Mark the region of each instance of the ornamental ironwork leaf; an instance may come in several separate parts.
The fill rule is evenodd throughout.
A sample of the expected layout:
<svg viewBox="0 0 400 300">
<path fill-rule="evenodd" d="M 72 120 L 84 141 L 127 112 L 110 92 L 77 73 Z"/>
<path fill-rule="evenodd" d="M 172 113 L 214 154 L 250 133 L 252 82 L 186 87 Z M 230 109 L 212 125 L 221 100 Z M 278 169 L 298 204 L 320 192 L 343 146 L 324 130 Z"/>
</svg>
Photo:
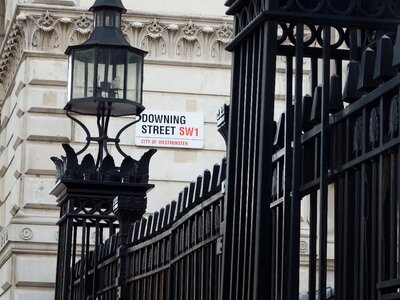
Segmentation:
<svg viewBox="0 0 400 300">
<path fill-rule="evenodd" d="M 353 143 L 353 151 L 356 155 L 357 154 L 361 151 L 362 147 L 362 135 L 363 125 L 362 118 L 360 117 L 358 117 L 355 124 L 354 128 Z"/>
<path fill-rule="evenodd" d="M 136 180 L 138 167 L 139 165 L 138 161 L 135 160 L 129 156 L 127 156 L 122 162 L 120 169 L 120 173 L 125 182 L 133 182 Z"/>
<path fill-rule="evenodd" d="M 137 174 L 137 181 L 140 183 L 148 183 L 149 177 L 149 165 L 151 157 L 158 151 L 155 149 L 151 149 L 144 153 L 143 155 L 139 161 L 138 165 Z"/>
<path fill-rule="evenodd" d="M 81 165 L 83 174 L 84 174 L 85 179 L 95 179 L 96 177 L 96 167 L 94 159 L 92 155 L 91 154 L 87 154 L 82 160 Z"/>
<path fill-rule="evenodd" d="M 65 167 L 64 162 L 63 160 L 57 157 L 51 157 L 51 159 L 54 163 L 56 167 L 56 181 L 61 180 L 64 175 L 65 171 Z"/>
<path fill-rule="evenodd" d="M 118 172 L 116 167 L 114 161 L 113 157 L 111 155 L 107 155 L 104 159 L 99 170 L 99 172 L 101 176 L 104 181 L 113 181 L 117 179 Z"/>
<path fill-rule="evenodd" d="M 370 115 L 369 130 L 369 140 L 373 147 L 376 146 L 377 143 L 379 139 L 379 123 L 378 110 L 375 108 L 373 108 Z"/>
<path fill-rule="evenodd" d="M 66 157 L 64 163 L 65 171 L 65 175 L 69 178 L 77 179 L 81 179 L 83 177 L 81 167 L 78 162 L 78 160 L 77 155 L 72 147 L 68 144 L 62 144 L 62 146 L 66 154 Z"/>
<path fill-rule="evenodd" d="M 389 133 L 392 137 L 398 130 L 399 116 L 398 107 L 398 103 L 399 97 L 397 94 L 396 96 L 392 98 L 390 107 L 389 120 Z"/>
</svg>

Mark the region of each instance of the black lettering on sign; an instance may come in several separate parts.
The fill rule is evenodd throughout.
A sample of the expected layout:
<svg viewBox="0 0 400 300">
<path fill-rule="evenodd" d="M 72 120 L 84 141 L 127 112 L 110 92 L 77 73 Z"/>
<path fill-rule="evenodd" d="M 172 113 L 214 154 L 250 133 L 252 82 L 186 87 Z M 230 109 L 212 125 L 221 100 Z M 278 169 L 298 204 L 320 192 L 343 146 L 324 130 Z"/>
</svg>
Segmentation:
<svg viewBox="0 0 400 300">
<path fill-rule="evenodd" d="M 182 125 L 186 124 L 186 117 L 184 116 L 175 115 L 157 114 L 150 114 L 142 113 L 142 117 L 141 121 L 145 123 L 157 123 L 176 124 L 182 124 Z"/>
<path fill-rule="evenodd" d="M 174 126 L 156 125 L 142 125 L 142 133 L 145 134 L 147 133 L 150 134 L 170 135 L 174 135 L 176 127 Z"/>
</svg>

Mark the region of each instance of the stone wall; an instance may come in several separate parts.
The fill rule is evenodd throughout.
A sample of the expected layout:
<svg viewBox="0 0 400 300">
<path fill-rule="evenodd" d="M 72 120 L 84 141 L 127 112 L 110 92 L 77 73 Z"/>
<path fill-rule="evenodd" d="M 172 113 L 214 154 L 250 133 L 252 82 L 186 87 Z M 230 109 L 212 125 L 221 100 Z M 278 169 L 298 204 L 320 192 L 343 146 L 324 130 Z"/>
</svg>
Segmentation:
<svg viewBox="0 0 400 300">
<path fill-rule="evenodd" d="M 59 214 L 54 198 L 48 194 L 55 184 L 55 168 L 49 157 L 62 155 L 61 142 L 71 143 L 77 151 L 84 146 L 85 138 L 84 132 L 66 117 L 63 110 L 66 102 L 67 59 L 63 53 L 68 45 L 80 43 L 89 36 L 92 25 L 91 14 L 84 11 L 89 4 L 79 0 L 45 1 L 40 0 L 26 1 L 6 0 L 5 23 L 5 42 L 0 50 L 0 104 L 1 108 L 0 127 L 0 299 L 53 299 L 58 234 L 56 224 Z M 232 33 L 232 26 L 229 18 L 215 15 L 216 10 L 210 10 L 210 16 L 162 13 L 163 7 L 157 7 L 153 0 L 154 13 L 148 3 L 136 11 L 129 11 L 123 20 L 123 30 L 127 38 L 133 45 L 149 51 L 145 61 L 144 80 L 144 104 L 147 109 L 186 112 L 203 112 L 205 117 L 205 149 L 181 149 L 159 148 L 151 163 L 150 180 L 157 187 L 149 194 L 148 211 L 154 211 L 172 200 L 185 185 L 225 155 L 224 141 L 216 129 L 216 113 L 220 106 L 229 101 L 230 81 L 230 55 L 223 50 Z M 122 150 L 138 159 L 147 148 L 134 146 L 134 129 L 129 129 L 121 137 Z M 111 135 L 128 122 L 130 118 L 118 118 L 111 121 Z M 93 130 L 96 125 L 91 117 L 80 117 Z M 117 158 L 116 149 L 112 146 L 110 152 Z M 96 145 L 89 147 L 91 153 L 96 153 Z M 218 4 L 223 12 L 223 0 Z M 134 1 L 125 1 L 131 6 Z M 179 1 L 172 1 L 177 6 Z"/>
</svg>

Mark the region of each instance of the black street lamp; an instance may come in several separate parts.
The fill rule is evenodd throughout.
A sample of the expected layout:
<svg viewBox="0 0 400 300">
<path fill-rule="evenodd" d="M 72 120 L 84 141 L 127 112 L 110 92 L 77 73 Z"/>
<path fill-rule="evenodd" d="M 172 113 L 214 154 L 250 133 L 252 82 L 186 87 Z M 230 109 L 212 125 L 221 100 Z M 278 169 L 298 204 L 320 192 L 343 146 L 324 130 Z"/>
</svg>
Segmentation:
<svg viewBox="0 0 400 300">
<path fill-rule="evenodd" d="M 92 258 L 102 254 L 98 247 L 108 238 L 118 242 L 119 251 L 124 251 L 131 222 L 141 219 L 145 212 L 147 204 L 147 192 L 155 186 L 149 183 L 149 164 L 155 149 L 148 150 L 140 160 L 135 160 L 121 150 L 119 143 L 122 132 L 140 120 L 140 115 L 144 108 L 142 104 L 143 62 L 146 52 L 129 45 L 121 31 L 121 14 L 127 12 L 120 0 L 97 0 L 89 10 L 94 13 L 94 28 L 90 38 L 82 44 L 68 47 L 66 51 L 69 65 L 68 74 L 68 102 L 65 107 L 66 115 L 82 127 L 86 134 L 86 145 L 77 153 L 69 144 L 62 144 L 67 156 L 60 158 L 52 157 L 57 169 L 57 184 L 51 193 L 56 196 L 60 210 L 56 289 L 55 299 L 61 300 L 97 298 L 101 288 L 96 282 L 101 267 L 94 264 Z M 134 116 L 132 121 L 119 130 L 114 138 L 108 137 L 108 129 L 111 117 Z M 77 118 L 75 114 L 97 116 L 98 137 L 92 137 L 87 127 Z M 118 151 L 124 158 L 120 166 L 116 166 L 108 150 L 108 143 L 114 143 Z M 87 153 L 79 163 L 78 156 L 88 148 L 91 142 L 99 143 L 97 160 Z M 120 280 L 116 280 L 115 288 L 106 292 L 127 299 L 127 289 L 119 284 Z M 117 278 L 124 278 L 125 273 L 123 258 L 115 268 Z M 86 276 L 92 276 L 94 284 L 90 289 L 85 287 Z M 80 281 L 76 279 L 77 274 L 85 274 Z"/>
<path fill-rule="evenodd" d="M 144 108 L 142 104 L 143 82 L 143 61 L 147 52 L 131 46 L 124 37 L 121 28 L 121 14 L 127 11 L 120 0 L 97 0 L 89 10 L 94 13 L 94 29 L 89 39 L 81 45 L 69 46 L 65 52 L 68 56 L 68 102 L 65 107 L 67 116 L 79 124 L 87 134 L 87 143 L 78 155 L 84 152 L 92 141 L 99 142 L 99 150 L 96 167 L 100 165 L 104 156 L 104 151 L 108 154 L 107 143 L 114 142 L 118 150 L 124 157 L 128 156 L 119 148 L 119 137 L 123 131 L 140 120 L 140 115 Z M 110 116 L 128 116 L 130 115 L 136 116 L 135 120 L 119 132 L 115 138 L 108 137 L 108 129 Z M 99 136 L 93 138 L 84 124 L 70 114 L 73 113 L 97 116 L 97 121 Z"/>
<path fill-rule="evenodd" d="M 94 28 L 90 38 L 82 44 L 68 47 L 65 53 L 69 56 L 68 101 L 65 110 L 82 114 L 97 115 L 105 111 L 112 116 L 139 115 L 143 111 L 142 98 L 143 64 L 144 57 L 147 53 L 142 50 L 130 46 L 123 35 L 121 28 L 121 16 L 126 10 L 120 0 L 97 0 L 90 10 L 94 15 Z"/>
</svg>

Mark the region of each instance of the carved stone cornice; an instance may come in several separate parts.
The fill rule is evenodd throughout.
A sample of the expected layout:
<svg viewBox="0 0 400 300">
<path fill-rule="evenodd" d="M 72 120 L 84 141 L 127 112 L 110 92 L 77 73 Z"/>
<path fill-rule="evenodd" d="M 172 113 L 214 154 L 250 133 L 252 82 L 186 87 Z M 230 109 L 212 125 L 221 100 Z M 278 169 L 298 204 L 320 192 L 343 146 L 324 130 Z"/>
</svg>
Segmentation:
<svg viewBox="0 0 400 300">
<path fill-rule="evenodd" d="M 184 63 L 203 63 L 230 66 L 230 53 L 224 50 L 232 35 L 232 25 L 230 19 L 205 18 L 140 14 L 127 14 L 123 19 L 122 29 L 128 41 L 134 46 L 148 51 L 147 60 L 152 61 Z M 93 23 L 92 15 L 76 9 L 48 9 L 35 7 L 23 6 L 18 8 L 17 13 L 12 24 L 7 31 L 0 53 L 0 83 L 6 93 L 12 82 L 15 74 L 25 51 L 52 54 L 60 54 L 64 52 L 68 45 L 79 44 L 86 40 L 90 35 Z"/>
</svg>

